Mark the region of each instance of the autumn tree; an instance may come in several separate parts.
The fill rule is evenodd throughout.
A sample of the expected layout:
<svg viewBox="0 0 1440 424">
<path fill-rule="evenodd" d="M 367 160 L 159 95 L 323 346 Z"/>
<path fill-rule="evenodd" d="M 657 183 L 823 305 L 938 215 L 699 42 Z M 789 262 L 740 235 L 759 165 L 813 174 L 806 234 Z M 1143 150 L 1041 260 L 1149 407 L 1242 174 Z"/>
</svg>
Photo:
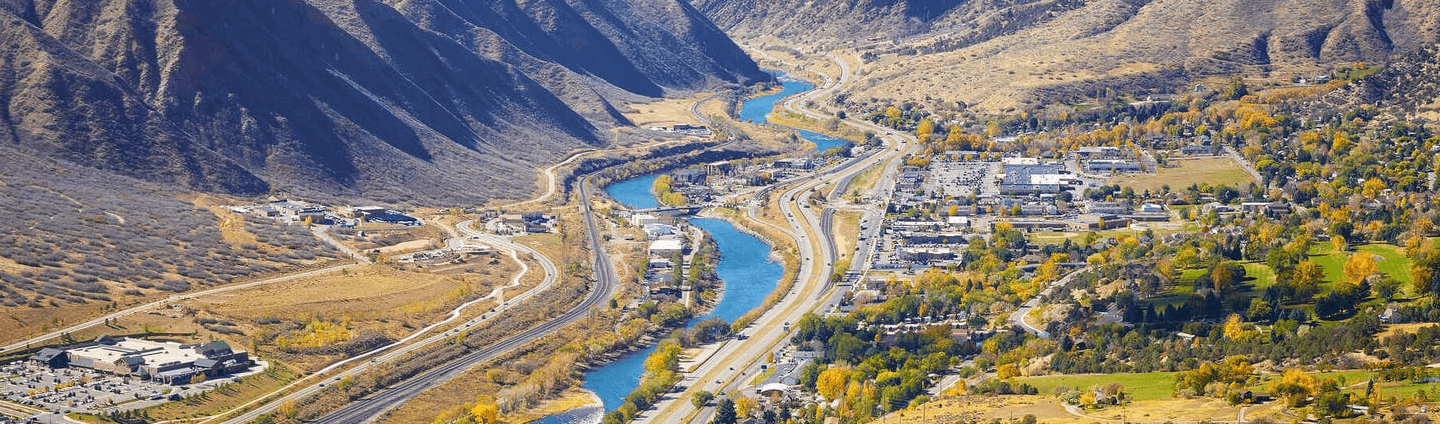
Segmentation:
<svg viewBox="0 0 1440 424">
<path fill-rule="evenodd" d="M 1281 379 L 1270 382 L 1269 388 L 1272 394 L 1284 400 L 1291 407 L 1299 406 L 1309 397 L 1314 395 L 1316 387 L 1316 380 L 1311 376 L 1297 369 L 1284 370 Z"/>
<path fill-rule="evenodd" d="M 492 424 L 498 422 L 499 414 L 499 410 L 497 405 L 492 400 L 487 397 L 483 397 L 469 410 L 474 417 L 476 423 L 483 424 Z"/>
<path fill-rule="evenodd" d="M 1344 266 L 1344 272 L 1347 279 L 1351 282 L 1358 284 L 1362 282 L 1365 278 L 1378 272 L 1378 265 L 1373 254 L 1365 252 L 1360 252 L 1349 256 Z"/>
</svg>

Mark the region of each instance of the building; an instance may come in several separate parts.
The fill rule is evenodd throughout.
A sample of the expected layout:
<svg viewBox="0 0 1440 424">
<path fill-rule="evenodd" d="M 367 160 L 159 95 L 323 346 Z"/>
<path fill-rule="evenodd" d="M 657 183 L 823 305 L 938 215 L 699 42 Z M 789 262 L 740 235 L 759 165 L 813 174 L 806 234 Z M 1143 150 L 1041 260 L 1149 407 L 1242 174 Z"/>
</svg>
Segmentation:
<svg viewBox="0 0 1440 424">
<path fill-rule="evenodd" d="M 653 241 L 649 246 L 649 251 L 651 255 L 663 257 L 671 257 L 683 251 L 684 244 L 681 240 L 674 238 L 664 238 Z"/>
<path fill-rule="evenodd" d="M 804 158 L 788 158 L 786 159 L 782 159 L 775 161 L 775 168 L 792 169 L 798 169 L 800 170 L 809 169 L 815 165 L 810 159 Z"/>
<path fill-rule="evenodd" d="M 1086 163 L 1086 171 L 1092 173 L 1107 173 L 1120 172 L 1129 173 L 1140 172 L 1144 169 L 1137 162 L 1126 160 L 1092 160 Z"/>
<path fill-rule="evenodd" d="M 1061 164 L 1030 164 L 1021 162 L 1007 163 L 1003 167 L 1003 172 L 999 177 L 999 189 L 1002 194 L 1016 195 L 1050 193 L 1057 193 L 1073 185 L 1079 184 L 1077 179 Z"/>
<path fill-rule="evenodd" d="M 663 219 L 651 214 L 639 213 L 631 216 L 630 219 L 631 224 L 639 227 L 643 227 L 650 224 L 657 224 L 664 223 Z"/>
<path fill-rule="evenodd" d="M 1086 211 L 1091 214 L 1117 215 L 1126 213 L 1128 209 L 1124 204 L 1117 202 L 1091 201 L 1086 206 Z"/>
<path fill-rule="evenodd" d="M 1111 146 L 1089 146 L 1082 147 L 1074 151 L 1076 157 L 1083 160 L 1102 159 L 1117 159 L 1122 157 L 1122 152 L 1120 148 Z"/>
<path fill-rule="evenodd" d="M 705 183 L 707 176 L 707 171 L 702 168 L 692 168 L 674 172 L 672 175 L 672 181 L 676 183 L 691 184 L 701 184 Z"/>
<path fill-rule="evenodd" d="M 247 370 L 254 364 L 246 352 L 233 350 L 227 343 L 220 341 L 194 345 L 129 338 L 115 339 L 104 335 L 91 342 L 63 348 L 46 348 L 32 356 L 31 360 L 54 367 L 79 367 L 115 375 L 140 377 L 169 384 L 189 384 L 197 375 L 216 376 Z"/>
<path fill-rule="evenodd" d="M 1209 146 L 1195 144 L 1192 144 L 1181 147 L 1181 154 L 1190 156 L 1215 155 L 1217 152 L 1213 145 Z"/>
</svg>

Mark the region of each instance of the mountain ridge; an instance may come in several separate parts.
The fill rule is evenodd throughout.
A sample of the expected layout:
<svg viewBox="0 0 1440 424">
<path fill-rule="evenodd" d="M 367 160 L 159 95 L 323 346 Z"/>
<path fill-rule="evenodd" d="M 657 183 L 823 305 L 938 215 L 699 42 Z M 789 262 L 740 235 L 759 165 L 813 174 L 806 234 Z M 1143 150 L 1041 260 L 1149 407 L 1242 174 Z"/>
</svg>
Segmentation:
<svg viewBox="0 0 1440 424">
<path fill-rule="evenodd" d="M 695 0 L 695 5 L 738 39 L 748 42 L 851 50 L 865 61 L 866 71 L 846 97 L 892 103 L 960 103 L 994 114 L 1051 103 L 1081 103 L 1108 88 L 1130 94 L 1171 94 L 1185 91 L 1199 79 L 1236 75 L 1284 82 L 1299 75 L 1308 78 L 1354 62 L 1383 63 L 1440 39 L 1440 8 L 1420 0 L 1326 0 L 1315 2 L 1284 0 L 1203 2 L 1190 0 L 984 0 L 931 3 L 927 13 L 915 18 L 910 2 L 879 0 L 783 0 L 766 3 L 754 0 Z M 762 29 L 774 27 L 799 37 L 797 42 L 772 37 Z M 842 107 L 866 111 L 874 102 L 852 102 Z"/>
<path fill-rule="evenodd" d="M 0 42 L 11 46 L 0 67 L 0 137 L 36 154 L 193 189 L 251 196 L 278 191 L 319 198 L 361 198 L 375 201 L 462 204 L 519 196 L 534 190 L 533 170 L 572 148 L 609 144 L 603 129 L 628 124 L 616 104 L 684 91 L 767 78 L 752 61 L 691 6 L 671 0 L 604 2 L 574 0 L 461 2 L 448 0 L 278 0 L 264 3 L 191 0 L 6 0 L 0 2 Z"/>
</svg>

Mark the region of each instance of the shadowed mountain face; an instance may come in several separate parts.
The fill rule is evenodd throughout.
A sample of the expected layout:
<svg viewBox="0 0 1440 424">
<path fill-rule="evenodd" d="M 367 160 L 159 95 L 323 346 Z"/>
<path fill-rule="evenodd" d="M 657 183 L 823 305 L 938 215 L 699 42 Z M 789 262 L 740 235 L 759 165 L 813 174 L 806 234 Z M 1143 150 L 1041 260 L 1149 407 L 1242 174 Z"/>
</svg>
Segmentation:
<svg viewBox="0 0 1440 424">
<path fill-rule="evenodd" d="M 624 123 L 612 101 L 766 77 L 723 34 L 687 4 L 669 0 L 607 1 L 305 0 L 0 0 L 0 129 L 0 138 L 27 151 L 156 181 L 178 183 L 196 189 L 254 195 L 277 189 L 304 195 L 366 198 L 373 200 L 453 203 L 519 196 L 534 190 L 534 168 L 573 147 L 604 144 L 597 129 Z"/>
</svg>

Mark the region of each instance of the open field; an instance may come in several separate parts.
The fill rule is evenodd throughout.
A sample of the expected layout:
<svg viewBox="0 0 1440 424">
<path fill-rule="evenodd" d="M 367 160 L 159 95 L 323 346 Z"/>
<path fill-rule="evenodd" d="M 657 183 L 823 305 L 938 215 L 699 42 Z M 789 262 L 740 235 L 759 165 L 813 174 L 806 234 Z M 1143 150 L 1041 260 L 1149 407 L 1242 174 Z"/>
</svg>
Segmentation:
<svg viewBox="0 0 1440 424">
<path fill-rule="evenodd" d="M 1377 255 L 1377 267 L 1380 273 L 1396 279 L 1402 282 L 1402 292 L 1409 293 L 1413 290 L 1413 278 L 1409 273 L 1410 261 L 1405 255 L 1404 249 L 1397 246 L 1386 244 L 1369 244 L 1354 246 L 1354 252 L 1337 252 L 1329 243 L 1316 243 L 1309 253 L 1312 260 L 1321 265 L 1326 274 L 1326 282 L 1332 284 L 1344 278 L 1344 264 L 1349 254 L 1360 253 L 1368 253 Z"/>
<path fill-rule="evenodd" d="M 865 193 L 872 189 L 877 182 L 879 177 L 884 169 L 884 166 L 872 166 L 858 174 L 851 180 L 849 186 L 842 188 L 845 190 L 842 197 L 851 201 L 855 201 L 849 194 L 856 192 Z"/>
<path fill-rule="evenodd" d="M 1124 387 L 1123 391 L 1139 401 L 1171 398 L 1173 394 L 1175 372 L 1155 372 L 1153 373 L 1127 373 L 1105 374 L 1067 375 L 1032 377 L 1017 379 L 1016 383 L 1027 383 L 1037 388 L 1041 394 L 1052 394 L 1057 386 L 1065 386 L 1081 391 L 1111 383 L 1121 383 Z"/>
<path fill-rule="evenodd" d="M 1167 184 L 1172 191 L 1180 191 L 1192 184 L 1207 183 L 1211 185 L 1229 185 L 1242 188 L 1254 180 L 1241 166 L 1228 157 L 1207 157 L 1172 161 L 1178 166 L 1161 168 L 1156 175 L 1142 174 L 1120 176 L 1110 179 L 1108 183 L 1132 187 L 1137 193 L 1146 190 L 1158 192 Z"/>
<path fill-rule="evenodd" d="M 1257 291 L 1262 291 L 1276 283 L 1276 276 L 1274 271 L 1267 265 L 1263 263 L 1253 262 L 1247 262 L 1242 264 L 1245 270 L 1248 279 L 1248 283 Z"/>
<path fill-rule="evenodd" d="M 632 121 L 638 128 L 648 128 L 654 126 L 668 127 L 677 124 L 701 124 L 691 112 L 691 108 L 694 103 L 713 94 L 706 92 L 701 92 L 686 97 L 668 98 L 647 103 L 634 103 L 629 105 L 629 109 L 622 111 L 623 115 Z"/>
<path fill-rule="evenodd" d="M 859 232 L 859 220 L 863 213 L 859 212 L 837 211 L 834 216 L 833 225 L 834 225 L 833 232 L 836 248 L 839 255 L 835 260 L 849 263 L 851 254 L 855 251 L 857 241 L 856 239 Z"/>
</svg>

